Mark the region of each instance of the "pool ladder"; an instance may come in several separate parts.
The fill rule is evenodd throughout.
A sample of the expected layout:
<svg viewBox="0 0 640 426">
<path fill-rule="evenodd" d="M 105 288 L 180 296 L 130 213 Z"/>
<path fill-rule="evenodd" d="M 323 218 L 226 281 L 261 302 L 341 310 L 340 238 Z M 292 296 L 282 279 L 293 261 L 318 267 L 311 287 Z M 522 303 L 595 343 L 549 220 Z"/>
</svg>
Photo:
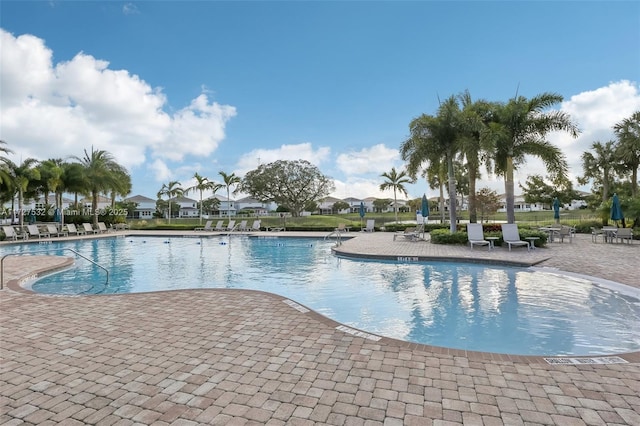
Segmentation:
<svg viewBox="0 0 640 426">
<path fill-rule="evenodd" d="M 29 254 L 38 253 L 50 252 L 52 250 L 40 250 L 27 253 L 14 253 L 8 254 L 4 256 L 0 259 L 0 290 L 4 289 L 3 288 L 4 282 L 4 261 L 6 257 L 13 256 L 17 256 Z M 67 250 L 72 252 L 78 256 L 88 261 L 98 267 L 104 270 L 106 274 L 105 286 L 109 283 L 109 271 L 104 267 L 96 262 L 81 254 L 75 250 L 70 248 L 58 248 L 57 250 Z"/>
<path fill-rule="evenodd" d="M 335 230 L 337 231 L 333 231 L 324 237 L 324 240 L 330 239 L 331 237 L 335 237 L 336 239 L 336 246 L 338 246 L 342 244 L 342 240 L 341 235 L 342 235 L 341 231 Z"/>
</svg>

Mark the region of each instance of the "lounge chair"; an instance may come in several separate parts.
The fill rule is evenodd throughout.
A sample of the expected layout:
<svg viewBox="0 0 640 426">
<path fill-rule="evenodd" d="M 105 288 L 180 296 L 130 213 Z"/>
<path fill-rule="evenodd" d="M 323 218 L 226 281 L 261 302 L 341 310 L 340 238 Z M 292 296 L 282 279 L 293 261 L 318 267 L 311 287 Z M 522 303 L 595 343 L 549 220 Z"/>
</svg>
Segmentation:
<svg viewBox="0 0 640 426">
<path fill-rule="evenodd" d="M 2 226 L 2 229 L 4 233 L 7 240 L 9 240 L 9 239 L 14 241 L 18 239 L 22 239 L 25 240 L 29 238 L 28 234 L 23 232 L 19 233 L 17 233 L 13 227 L 14 226 Z"/>
<path fill-rule="evenodd" d="M 411 241 L 418 241 L 420 238 L 420 233 L 417 229 L 416 227 L 409 227 L 404 230 L 405 231 L 395 233 L 393 239 L 395 242 L 398 237 L 403 237 Z"/>
<path fill-rule="evenodd" d="M 526 246 L 528 251 L 530 250 L 530 244 L 528 241 L 522 240 L 520 238 L 517 226 L 516 224 L 502 224 L 501 227 L 502 227 L 503 241 L 508 244 L 509 251 L 511 251 L 512 246 Z"/>
<path fill-rule="evenodd" d="M 234 230 L 236 225 L 235 224 L 236 221 L 234 220 L 230 220 L 227 225 L 225 229 L 227 231 L 232 231 Z"/>
<path fill-rule="evenodd" d="M 368 232 L 374 232 L 375 230 L 375 220 L 373 219 L 368 219 L 367 222 L 366 227 L 361 231 Z"/>
<path fill-rule="evenodd" d="M 56 225 L 51 224 L 47 224 L 49 225 L 46 225 L 48 233 L 52 236 L 54 235 L 58 237 L 63 236 L 68 236 L 67 232 L 63 230 L 58 231 Z"/>
<path fill-rule="evenodd" d="M 104 222 L 98 222 L 98 229 L 99 233 L 108 233 L 109 231 L 109 230 Z"/>
<path fill-rule="evenodd" d="M 82 225 L 85 232 L 86 234 L 91 233 L 96 234 L 100 232 L 99 230 L 93 228 L 93 226 L 89 223 L 83 223 Z"/>
<path fill-rule="evenodd" d="M 260 231 L 261 224 L 261 220 L 254 220 L 252 225 L 250 229 L 248 230 L 253 231 Z"/>
<path fill-rule="evenodd" d="M 347 227 L 345 223 L 340 223 L 336 229 L 335 227 L 335 230 L 336 232 L 347 233 L 350 231 L 350 227 Z"/>
<path fill-rule="evenodd" d="M 205 223 L 204 227 L 197 227 L 193 230 L 196 231 L 213 231 L 212 224 L 213 220 L 209 220 Z"/>
<path fill-rule="evenodd" d="M 619 228 L 616 233 L 615 237 L 617 242 L 622 242 L 626 239 L 630 245 L 633 239 L 633 233 L 631 228 Z"/>
<path fill-rule="evenodd" d="M 487 246 L 489 251 L 492 249 L 490 241 L 484 239 L 483 228 L 482 224 L 476 223 L 468 223 L 467 228 L 468 240 L 470 245 L 470 249 L 473 250 L 474 245 Z"/>
<path fill-rule="evenodd" d="M 218 222 L 217 220 L 216 226 L 211 229 L 214 231 L 223 231 L 225 230 L 225 226 L 223 225 L 224 221 L 223 220 L 219 220 Z"/>
<path fill-rule="evenodd" d="M 243 220 L 232 230 L 237 231 L 247 231 L 247 220 Z"/>
<path fill-rule="evenodd" d="M 51 235 L 47 232 L 40 232 L 40 231 L 37 225 L 33 224 L 31 225 L 27 225 L 27 231 L 29 235 L 29 237 L 33 237 L 37 236 L 39 238 L 47 238 Z"/>
<path fill-rule="evenodd" d="M 77 229 L 75 224 L 71 223 L 70 223 L 66 225 L 68 234 L 73 235 L 84 235 L 87 233 L 83 230 L 85 229 Z"/>
</svg>

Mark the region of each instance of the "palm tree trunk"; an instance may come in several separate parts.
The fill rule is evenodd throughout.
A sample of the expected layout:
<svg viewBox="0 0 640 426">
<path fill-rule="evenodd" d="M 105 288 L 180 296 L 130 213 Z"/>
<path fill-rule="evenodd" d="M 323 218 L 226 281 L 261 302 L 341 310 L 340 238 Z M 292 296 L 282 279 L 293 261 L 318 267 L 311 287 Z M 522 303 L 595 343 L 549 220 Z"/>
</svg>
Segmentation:
<svg viewBox="0 0 640 426">
<path fill-rule="evenodd" d="M 445 219 L 444 197 L 444 185 L 442 181 L 441 182 L 439 186 L 439 195 L 440 207 L 441 223 L 444 223 Z"/>
<path fill-rule="evenodd" d="M 469 210 L 469 219 L 470 223 L 477 223 L 477 217 L 476 192 L 476 177 L 477 175 L 475 166 L 469 164 L 469 194 L 468 198 Z"/>
<path fill-rule="evenodd" d="M 449 193 L 450 215 L 450 232 L 452 233 L 456 232 L 457 228 L 457 216 L 456 207 L 457 201 L 455 180 L 453 162 L 453 156 L 451 152 L 447 157 L 448 181 Z"/>
<path fill-rule="evenodd" d="M 93 225 L 97 228 L 98 224 L 98 196 L 99 196 L 98 192 L 94 191 L 92 193 L 92 209 L 93 221 Z"/>
<path fill-rule="evenodd" d="M 398 215 L 396 190 L 395 185 L 394 187 L 394 205 L 395 219 L 396 225 L 398 222 Z"/>
<path fill-rule="evenodd" d="M 202 225 L 203 206 L 202 197 L 202 190 L 200 190 L 200 215 L 199 224 Z"/>
<path fill-rule="evenodd" d="M 505 191 L 506 203 L 507 223 L 511 224 L 515 223 L 514 192 L 514 180 L 513 157 L 507 157 L 507 162 L 505 176 Z"/>
</svg>

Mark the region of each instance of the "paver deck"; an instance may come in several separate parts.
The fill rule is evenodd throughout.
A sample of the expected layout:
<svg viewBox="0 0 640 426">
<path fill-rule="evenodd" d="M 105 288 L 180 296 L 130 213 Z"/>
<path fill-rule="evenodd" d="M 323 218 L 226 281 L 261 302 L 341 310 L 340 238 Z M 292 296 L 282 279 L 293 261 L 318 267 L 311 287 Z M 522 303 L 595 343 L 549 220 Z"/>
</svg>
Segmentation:
<svg viewBox="0 0 640 426">
<path fill-rule="evenodd" d="M 247 425 L 432 425 L 467 424 L 640 425 L 640 354 L 622 354 L 627 364 L 550 365 L 535 358 L 470 353 L 382 339 L 345 331 L 335 322 L 275 295 L 255 291 L 211 289 L 101 296 L 46 296 L 18 290 L 20 278 L 65 265 L 66 258 L 28 256 L 5 259 L 5 280 L 12 282 L 0 292 L 0 424 L 194 425 L 199 424 Z M 392 234 L 377 232 L 347 240 L 336 249 L 345 255 L 390 256 L 408 258 L 462 258 L 517 262 L 590 275 L 640 288 L 640 244 L 592 244 L 589 236 L 579 235 L 573 243 L 549 244 L 549 248 L 532 251 L 481 250 L 406 241 L 392 241 Z"/>
</svg>

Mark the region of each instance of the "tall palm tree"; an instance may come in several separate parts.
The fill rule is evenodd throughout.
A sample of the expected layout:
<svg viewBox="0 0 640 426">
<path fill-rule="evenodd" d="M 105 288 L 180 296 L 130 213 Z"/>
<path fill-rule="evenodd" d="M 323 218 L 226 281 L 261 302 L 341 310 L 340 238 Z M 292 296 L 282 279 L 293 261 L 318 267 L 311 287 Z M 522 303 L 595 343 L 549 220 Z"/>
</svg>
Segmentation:
<svg viewBox="0 0 640 426">
<path fill-rule="evenodd" d="M 553 180 L 566 178 L 568 167 L 565 157 L 561 150 L 545 139 L 548 133 L 554 131 L 565 131 L 574 137 L 578 136 L 579 131 L 568 114 L 560 111 L 548 111 L 546 110 L 564 99 L 561 95 L 550 93 L 544 93 L 528 99 L 522 96 L 517 96 L 505 104 L 496 104 L 493 115 L 489 124 L 491 141 L 495 143 L 496 149 L 494 160 L 497 174 L 504 176 L 507 218 L 507 223 L 515 223 L 514 170 L 525 162 L 525 156 L 530 155 L 540 158 L 545 165 Z"/>
<path fill-rule="evenodd" d="M 109 152 L 102 150 L 96 150 L 92 147 L 90 152 L 84 151 L 84 157 L 72 157 L 79 161 L 83 168 L 84 187 L 86 192 L 92 197 L 92 211 L 94 226 L 97 227 L 98 219 L 98 198 L 101 193 L 107 193 L 120 185 L 120 181 L 124 175 L 129 175 L 125 168 L 117 163 L 114 158 Z"/>
<path fill-rule="evenodd" d="M 167 184 L 164 184 L 160 190 L 157 195 L 160 200 L 165 194 L 168 198 L 168 223 L 171 224 L 171 199 L 177 197 L 184 195 L 184 190 L 180 187 L 181 183 L 178 181 L 171 181 Z"/>
<path fill-rule="evenodd" d="M 443 157 L 447 165 L 447 176 L 448 182 L 450 229 L 452 233 L 456 231 L 457 213 L 456 215 L 457 203 L 456 189 L 453 159 L 459 151 L 459 147 L 462 130 L 460 125 L 461 115 L 459 106 L 456 97 L 452 96 L 442 102 L 435 117 L 424 114 L 413 120 L 410 125 L 410 137 L 402 143 L 400 149 L 403 160 L 408 161 L 407 170 L 413 179 L 417 171 L 422 168 L 424 163 L 439 163 Z"/>
<path fill-rule="evenodd" d="M 589 180 L 593 180 L 594 184 L 602 186 L 602 202 L 607 202 L 610 187 L 613 181 L 613 175 L 616 168 L 616 158 L 614 141 L 609 141 L 604 144 L 596 140 L 591 146 L 591 150 L 584 152 L 581 157 L 584 175 L 578 178 L 578 182 L 582 185 L 587 184 Z"/>
<path fill-rule="evenodd" d="M 618 147 L 616 151 L 617 155 L 622 163 L 631 173 L 631 185 L 632 197 L 636 197 L 638 193 L 638 170 L 640 166 L 640 111 L 636 111 L 631 117 L 625 119 L 614 125 L 614 130 L 619 140 Z"/>
<path fill-rule="evenodd" d="M 49 159 L 39 163 L 40 181 L 39 189 L 43 193 L 45 206 L 49 204 L 49 193 L 51 192 L 56 193 L 59 186 L 62 185 L 62 179 L 63 171 L 62 167 L 63 159 Z M 55 207 L 59 207 L 56 196 Z"/>
<path fill-rule="evenodd" d="M 115 178 L 115 184 L 111 186 L 110 190 L 111 200 L 111 206 L 114 211 L 115 209 L 116 196 L 120 196 L 125 197 L 131 192 L 132 186 L 131 176 L 129 174 L 126 170 L 114 170 Z"/>
<path fill-rule="evenodd" d="M 62 176 L 62 183 L 57 189 L 56 193 L 61 206 L 62 206 L 62 194 L 66 192 L 74 194 L 74 204 L 75 208 L 78 208 L 78 194 L 85 192 L 85 186 L 84 168 L 79 162 L 66 162 L 62 164 L 63 173 Z"/>
<path fill-rule="evenodd" d="M 185 189 L 184 193 L 187 194 L 193 191 L 199 191 L 200 197 L 200 219 L 199 221 L 202 225 L 203 207 L 203 191 L 210 190 L 214 193 L 223 187 L 223 185 L 210 180 L 206 177 L 201 176 L 196 172 L 193 177 L 196 179 L 196 184 L 186 189 Z"/>
<path fill-rule="evenodd" d="M 390 172 L 381 173 L 381 177 L 383 177 L 387 180 L 380 185 L 380 190 L 383 191 L 389 189 L 393 189 L 394 199 L 394 206 L 395 218 L 396 224 L 398 221 L 397 192 L 403 193 L 406 197 L 408 195 L 407 191 L 404 185 L 413 182 L 413 180 L 407 174 L 405 170 L 401 170 L 399 174 L 393 166 Z"/>
<path fill-rule="evenodd" d="M 230 195 L 230 190 L 231 186 L 236 186 L 241 183 L 241 178 L 235 175 L 235 173 L 228 174 L 223 171 L 220 171 L 219 174 L 223 179 L 223 187 L 226 187 L 227 195 L 227 216 L 229 216 L 231 204 Z"/>
<path fill-rule="evenodd" d="M 462 133 L 460 140 L 461 153 L 466 160 L 466 166 L 465 168 L 468 173 L 468 198 L 470 222 L 477 223 L 476 190 L 476 183 L 480 176 L 480 165 L 483 161 L 489 168 L 491 164 L 488 153 L 494 150 L 490 138 L 485 138 L 486 130 L 491 117 L 491 104 L 483 100 L 473 101 L 468 90 L 457 96 L 462 106 L 462 112 L 460 122 L 460 129 Z"/>
<path fill-rule="evenodd" d="M 39 161 L 34 158 L 27 158 L 19 164 L 17 164 L 8 159 L 4 159 L 10 184 L 9 186 L 14 189 L 18 196 L 18 206 L 20 226 L 24 224 L 23 206 L 24 204 L 24 194 L 31 182 L 40 179 L 40 173 L 37 167 Z"/>
</svg>

